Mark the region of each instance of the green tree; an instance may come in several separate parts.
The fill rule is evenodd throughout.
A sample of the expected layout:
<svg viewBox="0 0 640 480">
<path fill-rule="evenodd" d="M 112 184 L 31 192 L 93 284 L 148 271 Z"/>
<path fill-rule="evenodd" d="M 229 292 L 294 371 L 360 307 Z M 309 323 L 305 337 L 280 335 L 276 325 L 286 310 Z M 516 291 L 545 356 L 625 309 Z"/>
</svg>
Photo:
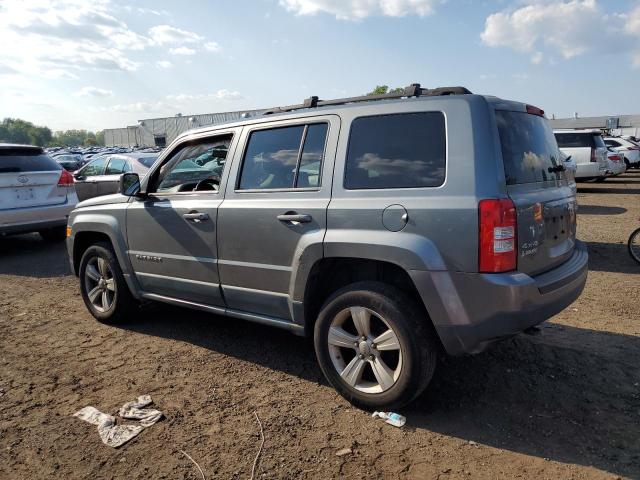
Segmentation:
<svg viewBox="0 0 640 480">
<path fill-rule="evenodd" d="M 0 124 L 0 142 L 24 144 L 34 144 L 40 146 L 44 146 L 51 141 L 52 135 L 51 130 L 46 127 L 36 126 L 30 122 L 19 119 L 5 118 Z"/>
<path fill-rule="evenodd" d="M 366 94 L 367 96 L 384 94 L 389 93 L 400 93 L 404 91 L 404 88 L 401 87 L 390 89 L 388 85 L 377 85 L 372 91 Z"/>
</svg>

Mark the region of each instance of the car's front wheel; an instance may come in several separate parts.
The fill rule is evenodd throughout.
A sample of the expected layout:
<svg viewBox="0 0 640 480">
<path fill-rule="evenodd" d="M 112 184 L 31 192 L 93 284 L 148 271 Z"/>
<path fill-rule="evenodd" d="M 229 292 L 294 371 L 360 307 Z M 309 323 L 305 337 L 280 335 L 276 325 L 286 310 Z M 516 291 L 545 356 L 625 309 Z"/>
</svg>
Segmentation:
<svg viewBox="0 0 640 480">
<path fill-rule="evenodd" d="M 399 408 L 414 400 L 426 387 L 432 378 L 437 359 L 437 343 L 434 334 L 427 324 L 428 320 L 412 299 L 396 288 L 379 282 L 362 282 L 345 287 L 330 297 L 322 308 L 315 326 L 314 339 L 316 353 L 321 369 L 332 386 L 351 403 L 362 408 Z"/>
<path fill-rule="evenodd" d="M 90 313 L 98 320 L 105 323 L 117 323 L 125 320 L 133 311 L 136 305 L 136 301 L 131 294 L 126 283 L 114 252 L 108 243 L 100 242 L 89 247 L 83 255 L 80 264 L 79 272 L 81 295 Z"/>
</svg>

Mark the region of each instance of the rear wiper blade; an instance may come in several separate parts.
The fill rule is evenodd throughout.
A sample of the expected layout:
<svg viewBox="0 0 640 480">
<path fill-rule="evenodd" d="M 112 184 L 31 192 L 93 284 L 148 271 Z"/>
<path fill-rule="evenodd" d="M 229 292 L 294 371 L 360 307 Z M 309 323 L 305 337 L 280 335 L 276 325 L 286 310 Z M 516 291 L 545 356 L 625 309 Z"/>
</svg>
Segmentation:
<svg viewBox="0 0 640 480">
<path fill-rule="evenodd" d="M 566 169 L 562 164 L 551 167 L 548 167 L 548 172 L 551 173 L 557 173 L 565 171 Z"/>
</svg>

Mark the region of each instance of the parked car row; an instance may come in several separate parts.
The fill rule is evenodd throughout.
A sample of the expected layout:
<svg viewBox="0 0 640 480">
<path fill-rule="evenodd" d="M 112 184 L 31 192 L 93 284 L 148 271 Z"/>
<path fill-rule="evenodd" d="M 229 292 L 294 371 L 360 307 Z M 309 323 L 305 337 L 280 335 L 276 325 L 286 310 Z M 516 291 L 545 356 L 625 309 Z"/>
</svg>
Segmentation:
<svg viewBox="0 0 640 480">
<path fill-rule="evenodd" d="M 605 136 L 600 129 L 558 129 L 553 131 L 560 150 L 574 161 L 576 165 L 575 178 L 579 181 L 593 180 L 598 181 L 604 181 L 607 177 L 621 174 L 630 168 L 640 168 L 640 145 L 633 140 L 634 137 L 615 137 Z"/>
</svg>

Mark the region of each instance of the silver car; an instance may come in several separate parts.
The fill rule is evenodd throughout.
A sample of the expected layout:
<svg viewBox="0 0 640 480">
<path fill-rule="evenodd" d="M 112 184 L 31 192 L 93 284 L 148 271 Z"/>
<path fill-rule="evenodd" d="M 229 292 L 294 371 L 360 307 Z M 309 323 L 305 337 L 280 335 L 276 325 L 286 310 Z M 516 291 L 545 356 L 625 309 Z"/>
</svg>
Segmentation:
<svg viewBox="0 0 640 480">
<path fill-rule="evenodd" d="M 131 172 L 136 173 L 142 178 L 157 159 L 157 155 L 152 153 L 128 153 L 126 154 L 115 154 L 101 155 L 93 159 L 86 165 L 74 173 L 75 183 L 78 196 L 80 201 L 90 198 L 98 196 L 116 193 L 118 190 L 119 178 L 122 173 Z"/>
<path fill-rule="evenodd" d="M 79 201 L 75 191 L 72 174 L 65 170 L 39 147 L 22 145 L 0 144 L 0 235 L 35 232 L 39 232 L 44 239 L 50 241 L 63 241 L 66 235 L 66 225 L 69 214 Z"/>
</svg>

